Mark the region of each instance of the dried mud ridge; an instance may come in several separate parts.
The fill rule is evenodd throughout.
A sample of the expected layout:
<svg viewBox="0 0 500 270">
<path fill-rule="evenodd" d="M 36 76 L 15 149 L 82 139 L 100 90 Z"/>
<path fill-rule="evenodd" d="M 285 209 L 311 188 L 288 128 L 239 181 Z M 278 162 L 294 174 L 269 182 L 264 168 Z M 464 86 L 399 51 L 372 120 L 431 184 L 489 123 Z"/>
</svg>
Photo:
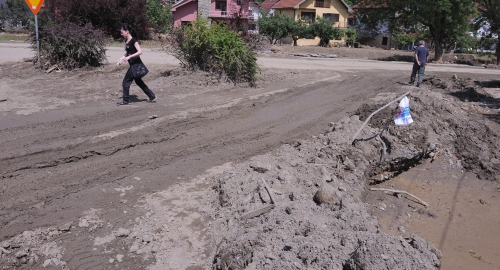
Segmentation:
<svg viewBox="0 0 500 270">
<path fill-rule="evenodd" d="M 444 158 L 453 166 L 473 171 L 481 178 L 500 181 L 500 139 L 484 122 L 483 117 L 493 117 L 485 113 L 489 107 L 497 106 L 499 101 L 488 96 L 475 81 L 464 79 L 451 80 L 431 77 L 422 88 L 414 88 L 409 96 L 412 116 L 415 122 L 410 127 L 397 127 L 391 122 L 395 106 L 374 116 L 353 145 L 352 137 L 369 114 L 396 97 L 396 92 L 379 97 L 379 101 L 364 105 L 351 116 L 330 124 L 326 132 L 312 139 L 284 145 L 274 152 L 252 158 L 246 162 L 220 168 L 219 172 L 200 176 L 187 183 L 144 197 L 139 206 L 147 210 L 147 214 L 104 237 L 91 234 L 104 225 L 97 210 L 88 212 L 75 224 L 29 231 L 0 243 L 1 265 L 29 269 L 36 266 L 69 268 L 61 259 L 64 252 L 56 240 L 80 228 L 86 230 L 96 245 L 108 245 L 112 249 L 118 241 L 125 247 L 110 263 L 129 257 L 143 260 L 148 269 L 190 269 L 193 264 L 206 269 L 440 269 L 441 252 L 432 244 L 414 234 L 407 238 L 387 234 L 379 230 L 378 220 L 369 213 L 369 207 L 363 200 L 369 183 L 378 183 L 414 166 L 426 158 Z M 425 207 L 407 196 L 410 204 L 417 210 L 425 211 Z M 174 205 L 166 210 L 164 205 Z"/>
</svg>

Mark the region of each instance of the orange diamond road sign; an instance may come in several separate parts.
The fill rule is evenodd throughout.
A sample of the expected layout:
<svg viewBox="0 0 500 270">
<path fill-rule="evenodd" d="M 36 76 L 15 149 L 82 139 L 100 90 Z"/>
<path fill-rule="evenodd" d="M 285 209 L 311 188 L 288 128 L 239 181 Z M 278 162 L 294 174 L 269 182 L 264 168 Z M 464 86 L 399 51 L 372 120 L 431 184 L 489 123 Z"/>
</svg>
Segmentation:
<svg viewBox="0 0 500 270">
<path fill-rule="evenodd" d="M 34 14 L 34 15 L 38 15 L 37 14 L 44 2 L 44 0 L 25 0 L 28 5 L 30 9 Z"/>
</svg>

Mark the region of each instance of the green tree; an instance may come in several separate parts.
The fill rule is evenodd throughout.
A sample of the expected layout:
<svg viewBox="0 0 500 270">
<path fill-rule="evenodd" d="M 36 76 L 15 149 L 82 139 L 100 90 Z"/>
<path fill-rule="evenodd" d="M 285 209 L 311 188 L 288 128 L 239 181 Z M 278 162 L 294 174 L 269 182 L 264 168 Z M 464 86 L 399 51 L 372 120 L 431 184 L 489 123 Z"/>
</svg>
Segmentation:
<svg viewBox="0 0 500 270">
<path fill-rule="evenodd" d="M 360 5 L 362 12 L 370 18 L 369 26 L 373 27 L 379 23 L 388 22 L 390 30 L 403 29 L 410 29 L 418 25 L 423 25 L 429 30 L 433 38 L 435 49 L 435 61 L 441 61 L 446 44 L 453 42 L 459 37 L 467 34 L 469 30 L 469 21 L 471 17 L 475 15 L 477 11 L 473 1 L 465 0 L 421 0 L 417 1 L 411 0 L 363 0 Z M 380 7 L 375 9 L 373 6 Z"/>
<path fill-rule="evenodd" d="M 162 1 L 158 0 L 147 0 L 146 5 L 146 17 L 149 22 L 151 27 L 155 29 L 156 32 L 161 33 L 165 33 L 172 28 L 173 24 L 173 17 L 171 11 L 171 5 L 164 5 Z"/>
<path fill-rule="evenodd" d="M 292 38 L 294 43 L 295 44 L 292 45 L 297 46 L 297 40 L 307 34 L 309 30 L 307 21 L 300 20 L 298 21 L 294 21 L 294 22 L 290 24 L 290 34 Z"/>
<path fill-rule="evenodd" d="M 343 32 L 345 41 L 349 44 L 352 44 L 354 47 L 354 43 L 357 39 L 358 35 L 358 31 L 357 31 L 353 29 L 344 29 Z"/>
<path fill-rule="evenodd" d="M 343 33 L 340 29 L 333 27 L 336 22 L 326 19 L 322 18 L 318 16 L 315 22 L 310 25 L 309 27 L 311 34 L 312 34 L 320 38 L 319 46 L 328 46 L 330 40 L 338 40 L 343 37 Z"/>
<path fill-rule="evenodd" d="M 416 41 L 416 35 L 408 34 L 404 32 L 397 32 L 393 34 L 393 39 L 397 44 L 401 46 L 400 48 L 402 48 L 406 45 L 407 45 Z"/>
<path fill-rule="evenodd" d="M 495 34 L 497 36 L 496 41 L 496 49 L 497 65 L 500 58 L 500 0 L 476 0 L 478 8 L 479 13 L 474 22 L 476 29 L 481 28 L 486 30 L 485 36 L 491 37 Z"/>
<path fill-rule="evenodd" d="M 23 28 L 29 25 L 33 19 L 33 15 L 30 10 L 28 6 L 24 0 L 8 0 L 4 2 L 6 3 L 0 5 L 0 24 L 0 28 L 4 28 L 8 26 L 10 27 L 14 27 L 20 24 Z"/>
<path fill-rule="evenodd" d="M 290 35 L 291 33 L 291 29 L 293 29 L 296 22 L 295 22 L 293 18 L 285 14 L 281 14 L 277 12 L 271 13 L 262 11 L 262 16 L 258 20 L 259 33 L 264 36 L 269 40 L 271 44 L 275 44 L 279 40 Z"/>
</svg>

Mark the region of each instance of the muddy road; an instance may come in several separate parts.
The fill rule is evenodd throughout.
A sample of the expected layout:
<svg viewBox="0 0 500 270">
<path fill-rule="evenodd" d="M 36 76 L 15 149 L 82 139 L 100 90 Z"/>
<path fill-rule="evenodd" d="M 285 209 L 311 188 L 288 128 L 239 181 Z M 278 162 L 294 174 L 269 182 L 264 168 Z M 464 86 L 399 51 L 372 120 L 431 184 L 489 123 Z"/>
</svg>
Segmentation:
<svg viewBox="0 0 500 270">
<path fill-rule="evenodd" d="M 141 218 L 148 215 L 147 210 L 140 207 L 142 199 L 149 194 L 165 190 L 228 162 L 238 163 L 275 149 L 284 144 L 308 139 L 323 133 L 331 122 L 335 122 L 355 111 L 363 102 L 382 93 L 402 94 L 410 88 L 406 85 L 411 64 L 361 61 L 354 65 L 344 59 L 339 63 L 350 63 L 354 68 L 347 68 L 343 65 L 333 68 L 331 62 L 318 71 L 309 59 L 284 59 L 262 58 L 263 70 L 256 87 L 218 83 L 205 74 L 180 71 L 175 64 L 149 64 L 150 72 L 144 81 L 159 95 L 156 103 L 145 103 L 146 97 L 135 84 L 130 90 L 133 97 L 131 106 L 115 106 L 121 95 L 121 81 L 126 67 L 106 66 L 98 70 L 62 71 L 46 74 L 35 71 L 29 63 L 1 63 L 0 68 L 0 147 L 0 242 L 21 235 L 33 234 L 31 245 L 46 233 L 39 232 L 45 228 L 57 228 L 50 239 L 56 246 L 38 247 L 38 259 L 26 255 L 33 251 L 26 250 L 13 258 L 2 257 L 0 266 L 30 269 L 44 265 L 48 269 L 145 269 L 154 262 L 154 257 L 142 256 L 124 258 L 119 256 L 120 249 L 130 249 L 130 242 L 120 240 L 113 242 L 113 251 L 95 242 L 110 232 L 137 224 Z M 477 75 L 478 68 L 452 67 L 448 69 L 443 66 L 445 72 L 468 72 L 462 76 L 485 76 L 493 79 L 496 71 L 486 71 L 493 74 Z M 383 66 L 391 72 L 380 72 L 376 66 Z M 7 245 L 0 248 L 6 252 L 13 247 Z M 362 71 L 355 67 L 371 64 Z M 176 194 L 187 202 L 192 198 Z"/>
</svg>

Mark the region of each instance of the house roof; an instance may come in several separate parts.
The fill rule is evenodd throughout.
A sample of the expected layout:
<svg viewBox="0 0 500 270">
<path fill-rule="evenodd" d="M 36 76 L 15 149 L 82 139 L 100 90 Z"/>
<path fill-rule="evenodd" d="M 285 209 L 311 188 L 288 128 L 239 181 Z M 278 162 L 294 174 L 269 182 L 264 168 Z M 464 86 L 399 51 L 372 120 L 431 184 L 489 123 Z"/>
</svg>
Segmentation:
<svg viewBox="0 0 500 270">
<path fill-rule="evenodd" d="M 277 4 L 272 7 L 275 9 L 283 9 L 294 8 L 298 8 L 300 4 L 304 2 L 306 0 L 280 0 Z"/>
<path fill-rule="evenodd" d="M 261 3 L 261 8 L 267 11 L 271 9 L 274 5 L 280 1 L 281 0 L 265 0 L 265 1 Z"/>
<path fill-rule="evenodd" d="M 198 1 L 196 0 L 181 0 L 177 2 L 172 6 L 172 11 L 176 11 L 177 8 L 186 4 L 190 2 Z"/>
<path fill-rule="evenodd" d="M 262 4 L 262 8 L 267 9 L 265 10 L 274 9 L 295 9 L 299 8 L 300 4 L 301 4 L 306 0 L 265 0 Z M 339 1 L 349 10 L 347 11 L 351 11 L 350 7 L 342 0 L 337 0 Z"/>
</svg>

